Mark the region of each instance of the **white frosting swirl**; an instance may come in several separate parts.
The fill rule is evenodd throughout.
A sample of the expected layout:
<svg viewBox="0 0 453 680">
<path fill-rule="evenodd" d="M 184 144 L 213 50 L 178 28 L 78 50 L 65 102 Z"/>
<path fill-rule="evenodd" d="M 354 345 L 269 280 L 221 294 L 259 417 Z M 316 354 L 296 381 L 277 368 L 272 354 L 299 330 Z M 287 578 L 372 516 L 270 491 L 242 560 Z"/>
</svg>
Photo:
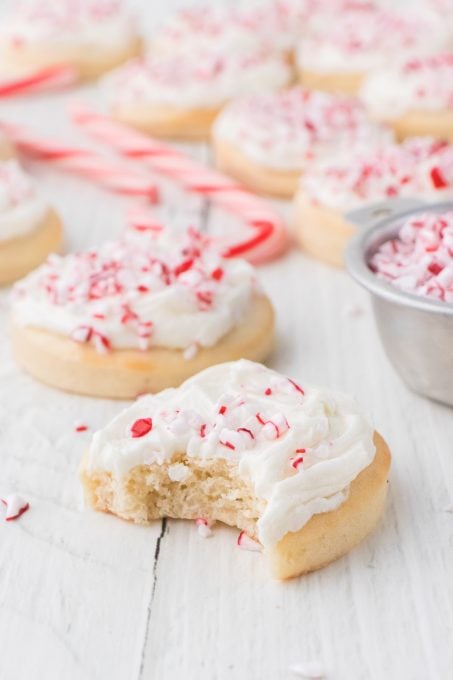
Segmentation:
<svg viewBox="0 0 453 680">
<path fill-rule="evenodd" d="M 313 515 L 335 509 L 347 498 L 350 483 L 374 460 L 373 429 L 358 409 L 353 399 L 345 395 L 299 384 L 259 364 L 244 360 L 213 366 L 191 378 L 177 389 L 168 389 L 158 394 L 143 397 L 119 415 L 106 427 L 94 435 L 88 458 L 88 471 L 107 470 L 120 478 L 137 465 L 161 464 L 182 451 L 190 458 L 225 458 L 251 486 L 256 497 L 265 501 L 265 509 L 257 524 L 258 538 L 265 547 L 273 545 L 287 533 L 300 530 Z M 152 429 L 144 436 L 133 438 L 130 429 L 136 421 L 143 418 L 152 418 Z"/>
<path fill-rule="evenodd" d="M 397 67 L 381 69 L 368 75 L 361 89 L 360 96 L 371 115 L 377 119 L 386 120 L 393 120 L 409 111 L 431 111 L 438 112 L 446 110 L 453 110 L 453 52 L 443 54 L 412 59 Z"/>
<path fill-rule="evenodd" d="M 345 157 L 329 159 L 309 167 L 301 179 L 300 184 L 301 192 L 319 205 L 341 212 L 346 212 L 367 204 L 397 197 L 415 197 L 431 202 L 453 198 L 453 145 L 428 138 L 415 138 L 408 140 L 401 145 L 390 144 L 370 153 L 359 152 Z"/>
<path fill-rule="evenodd" d="M 22 2 L 17 5 L 11 15 L 3 18 L 0 28 L 0 45 L 20 48 L 25 45 L 42 46 L 44 50 L 48 45 L 86 47 L 99 46 L 118 47 L 128 43 L 136 34 L 135 23 L 128 12 L 118 0 L 32 0 L 32 2 Z"/>
<path fill-rule="evenodd" d="M 146 61 L 136 60 L 108 75 L 104 80 L 106 95 L 112 106 L 132 105 L 170 106 L 183 109 L 213 107 L 217 107 L 234 97 L 249 93 L 278 89 L 284 86 L 289 82 L 291 75 L 289 66 L 283 56 L 266 50 L 225 53 L 220 50 L 196 50 L 190 54 L 178 53 L 166 56 L 149 56 Z"/>
<path fill-rule="evenodd" d="M 231 142 L 236 146 L 251 160 L 267 167 L 284 170 L 302 170 L 308 161 L 328 156 L 334 151 L 338 153 L 342 150 L 349 153 L 352 146 L 369 147 L 391 139 L 390 131 L 369 121 L 363 108 L 356 99 L 322 92 L 312 91 L 299 87 L 287 91 L 251 96 L 232 102 L 218 116 L 213 127 L 214 137 Z"/>
<path fill-rule="evenodd" d="M 404 11 L 396 12 L 380 8 L 370 3 L 357 3 L 337 14 L 333 21 L 331 16 L 321 14 L 310 24 L 310 29 L 300 42 L 297 53 L 297 62 L 300 68 L 320 72 L 364 72 L 386 64 L 393 66 L 396 61 L 415 55 L 434 53 L 451 45 L 453 31 L 448 22 L 444 22 L 433 12 L 419 8 L 414 10 L 408 7 Z"/>
<path fill-rule="evenodd" d="M 130 228 L 119 241 L 102 244 L 98 249 L 62 257 L 54 255 L 43 265 L 14 287 L 13 316 L 17 324 L 41 328 L 70 337 L 76 341 L 90 343 L 100 352 L 120 348 L 147 349 L 154 346 L 178 349 L 190 348 L 189 356 L 199 347 L 213 346 L 232 329 L 243 322 L 250 308 L 256 287 L 254 269 L 246 262 L 238 259 L 225 261 L 216 249 L 203 237 L 193 230 L 182 236 L 164 231 L 143 233 Z"/>
<path fill-rule="evenodd" d="M 37 228 L 49 209 L 47 201 L 38 193 L 32 180 L 20 167 L 16 160 L 0 161 L 0 243 L 23 236 Z"/>
</svg>

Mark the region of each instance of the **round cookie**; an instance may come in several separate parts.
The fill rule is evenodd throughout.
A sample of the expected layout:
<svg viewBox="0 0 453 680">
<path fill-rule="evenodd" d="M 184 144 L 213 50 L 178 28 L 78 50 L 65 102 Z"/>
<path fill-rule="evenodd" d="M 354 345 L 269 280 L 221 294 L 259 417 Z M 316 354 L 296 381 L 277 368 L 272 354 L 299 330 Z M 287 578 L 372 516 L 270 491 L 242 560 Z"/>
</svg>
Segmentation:
<svg viewBox="0 0 453 680">
<path fill-rule="evenodd" d="M 21 278 L 45 261 L 48 255 L 61 247 L 62 237 L 62 227 L 59 217 L 37 190 L 32 181 L 14 160 L 0 162 L 0 286 L 9 284 Z"/>
<path fill-rule="evenodd" d="M 164 231 L 145 233 L 128 230 L 120 241 L 105 244 L 95 250 L 62 258 L 54 257 L 15 287 L 12 304 L 12 332 L 13 352 L 18 364 L 38 379 L 60 389 L 94 396 L 116 398 L 135 398 L 138 394 L 178 385 L 195 372 L 216 363 L 244 356 L 261 360 L 271 351 L 274 334 L 274 313 L 270 300 L 257 288 L 254 269 L 243 260 L 226 260 L 197 232 L 189 232 L 184 238 Z"/>
<path fill-rule="evenodd" d="M 260 543 L 276 578 L 285 579 L 317 569 L 346 553 L 374 528 L 384 510 L 390 461 L 389 451 L 383 439 L 375 433 L 352 399 L 345 395 L 302 384 L 252 362 L 242 360 L 212 367 L 194 376 L 177 389 L 142 397 L 96 434 L 82 461 L 81 476 L 87 500 L 93 508 L 142 524 L 163 517 L 190 519 L 203 518 L 208 525 L 217 520 L 238 528 Z"/>
<path fill-rule="evenodd" d="M 374 152 L 366 153 L 362 150 L 348 157 L 336 158 L 311 166 L 302 178 L 295 198 L 293 219 L 296 238 L 307 253 L 331 265 L 343 266 L 343 252 L 356 227 L 348 218 L 347 213 L 366 206 L 398 197 L 412 197 L 429 202 L 453 199 L 453 145 L 428 138 L 407 139 L 403 145 L 389 144 Z"/>
<path fill-rule="evenodd" d="M 57 3 L 47 0 L 33 0 L 28 3 L 19 3 L 12 12 L 3 19 L 0 29 L 0 55 L 3 72 L 7 74 L 17 74 L 47 67 L 64 65 L 74 67 L 79 77 L 83 79 L 95 78 L 141 53 L 142 43 L 133 20 L 121 2 L 108 2 L 104 0 L 87 0 L 75 3 L 70 0 L 61 0 Z"/>
<path fill-rule="evenodd" d="M 280 89 L 290 82 L 291 70 L 283 55 L 261 48 L 228 52 L 215 48 L 207 50 L 197 49 L 190 53 L 181 52 L 167 55 L 149 55 L 145 61 L 134 61 L 107 77 L 104 82 L 104 90 L 113 116 L 121 122 L 139 129 L 153 136 L 194 140 L 207 139 L 213 121 L 223 105 L 231 99 L 244 93 Z"/>
<path fill-rule="evenodd" d="M 398 140 L 416 136 L 429 136 L 453 141 L 453 51 L 442 54 L 411 59 L 400 65 L 381 69 L 368 75 L 364 82 L 359 95 L 373 119 L 384 122 L 392 127 Z"/>
<path fill-rule="evenodd" d="M 297 68 L 300 82 L 306 87 L 351 95 L 357 94 L 367 73 L 386 64 L 391 68 L 400 60 L 415 55 L 435 53 L 451 44 L 452 32 L 447 25 L 436 13 L 426 10 L 408 8 L 404 11 L 394 11 L 380 7 L 371 3 L 345 3 L 342 9 L 341 4 L 333 22 L 329 15 L 321 11 L 311 22 L 298 47 L 296 58 Z"/>
<path fill-rule="evenodd" d="M 165 54 L 174 54 L 178 52 L 190 53 L 201 48 L 205 49 L 220 48 L 226 52 L 248 49 L 266 45 L 273 51 L 279 51 L 285 54 L 291 59 L 294 46 L 305 25 L 307 14 L 307 8 L 304 3 L 291 0 L 279 0 L 279 2 L 263 3 L 239 3 L 228 5 L 203 4 L 182 9 L 171 16 L 164 24 L 151 41 L 151 50 L 156 53 Z"/>
<path fill-rule="evenodd" d="M 236 178 L 254 191 L 278 197 L 292 197 L 297 188 L 300 176 L 306 166 L 315 160 L 346 149 L 348 153 L 355 147 L 364 145 L 371 147 L 391 139 L 390 131 L 369 121 L 364 109 L 356 99 L 298 87 L 288 90 L 245 97 L 232 102 L 220 114 L 213 125 L 212 136 L 216 165 L 223 171 Z"/>
<path fill-rule="evenodd" d="M 276 578 L 285 579 L 310 572 L 323 567 L 344 555 L 361 542 L 377 525 L 384 511 L 388 487 L 388 480 L 391 458 L 389 449 L 385 441 L 379 434 L 375 432 L 374 439 L 376 454 L 372 462 L 351 483 L 348 499 L 336 510 L 316 515 L 301 530 L 287 533 L 269 553 L 271 571 Z"/>
</svg>

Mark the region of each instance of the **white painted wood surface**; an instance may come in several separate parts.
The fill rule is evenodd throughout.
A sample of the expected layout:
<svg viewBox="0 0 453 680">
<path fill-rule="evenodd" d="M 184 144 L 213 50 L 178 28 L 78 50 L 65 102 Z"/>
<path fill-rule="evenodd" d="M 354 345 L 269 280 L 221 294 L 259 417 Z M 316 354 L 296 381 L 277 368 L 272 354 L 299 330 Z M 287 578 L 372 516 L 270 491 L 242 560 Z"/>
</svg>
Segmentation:
<svg viewBox="0 0 453 680">
<path fill-rule="evenodd" d="M 260 278 L 277 307 L 279 342 L 271 366 L 298 378 L 352 392 L 374 417 L 377 427 L 389 441 L 394 455 L 388 508 L 380 528 L 354 552 L 320 572 L 285 584 L 270 580 L 263 555 L 237 550 L 235 530 L 219 527 L 211 539 L 202 540 L 191 523 L 166 522 L 144 529 L 83 509 L 76 467 L 92 433 L 121 409 L 122 403 L 68 396 L 36 383 L 13 366 L 7 336 L 7 291 L 0 292 L 0 492 L 15 490 L 30 500 L 31 510 L 15 523 L 0 522 L 0 680 L 284 680 L 296 677 L 289 667 L 317 662 L 330 680 L 445 680 L 453 677 L 453 513 L 453 411 L 409 393 L 391 369 L 380 347 L 366 295 L 342 273 L 310 260 L 294 249 L 286 257 L 259 269 Z M 32 168 L 66 220 L 67 249 L 83 248 L 119 233 L 127 201 L 45 168 Z M 43 132 L 70 133 L 63 113 L 69 100 L 81 97 L 81 92 L 0 103 L 0 117 L 27 122 Z M 159 3 L 141 1 L 148 29 L 155 23 Z M 74 423 L 79 420 L 90 425 L 89 433 L 75 434 Z M 356 317 L 349 312 L 356 304 L 363 312 Z M 167 2 L 166 11 L 183 2 Z M 94 88 L 82 94 L 96 97 Z"/>
</svg>

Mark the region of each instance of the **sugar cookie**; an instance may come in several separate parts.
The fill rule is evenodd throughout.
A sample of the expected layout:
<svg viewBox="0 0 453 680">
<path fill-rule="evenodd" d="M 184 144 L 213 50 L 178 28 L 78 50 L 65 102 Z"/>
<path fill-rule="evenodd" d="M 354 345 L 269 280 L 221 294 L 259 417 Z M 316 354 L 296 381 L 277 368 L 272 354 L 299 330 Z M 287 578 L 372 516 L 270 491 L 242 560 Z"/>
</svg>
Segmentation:
<svg viewBox="0 0 453 680">
<path fill-rule="evenodd" d="M 387 488 L 390 454 L 384 441 L 373 429 L 352 399 L 345 395 L 299 383 L 251 361 L 242 360 L 212 367 L 194 376 L 178 388 L 141 398 L 96 434 L 82 463 L 81 476 L 87 500 L 92 507 L 141 524 L 163 517 L 188 519 L 205 518 L 206 522 L 219 521 L 237 527 L 262 545 L 275 577 L 283 579 L 299 575 L 324 566 L 349 551 L 374 528 L 383 511 Z"/>
<path fill-rule="evenodd" d="M 274 316 L 271 303 L 257 285 L 254 268 L 242 259 L 223 259 L 205 237 L 190 229 L 185 236 L 164 231 L 137 231 L 130 229 L 120 240 L 104 244 L 95 250 L 63 257 L 53 256 L 41 267 L 15 286 L 12 304 L 12 337 L 14 354 L 19 364 L 41 381 L 65 390 L 95 396 L 118 398 L 133 398 L 141 393 L 178 385 L 195 372 L 218 362 L 244 357 L 263 360 L 273 346 Z"/>
</svg>

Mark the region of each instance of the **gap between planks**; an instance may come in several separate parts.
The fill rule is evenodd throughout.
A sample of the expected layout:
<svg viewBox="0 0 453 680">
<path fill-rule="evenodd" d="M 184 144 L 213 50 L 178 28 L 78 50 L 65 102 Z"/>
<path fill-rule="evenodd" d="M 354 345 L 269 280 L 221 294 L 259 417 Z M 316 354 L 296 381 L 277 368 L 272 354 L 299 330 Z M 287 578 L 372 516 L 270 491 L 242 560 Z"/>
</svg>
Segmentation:
<svg viewBox="0 0 453 680">
<path fill-rule="evenodd" d="M 168 526 L 167 517 L 161 520 L 161 530 L 156 542 L 153 564 L 152 575 L 152 582 L 151 591 L 147 607 L 145 627 L 140 656 L 140 663 L 137 680 L 141 680 L 143 677 L 145 663 L 145 659 L 148 639 L 150 623 L 152 611 L 152 607 L 155 595 L 157 583 L 157 571 L 162 542 L 167 532 Z"/>
</svg>

